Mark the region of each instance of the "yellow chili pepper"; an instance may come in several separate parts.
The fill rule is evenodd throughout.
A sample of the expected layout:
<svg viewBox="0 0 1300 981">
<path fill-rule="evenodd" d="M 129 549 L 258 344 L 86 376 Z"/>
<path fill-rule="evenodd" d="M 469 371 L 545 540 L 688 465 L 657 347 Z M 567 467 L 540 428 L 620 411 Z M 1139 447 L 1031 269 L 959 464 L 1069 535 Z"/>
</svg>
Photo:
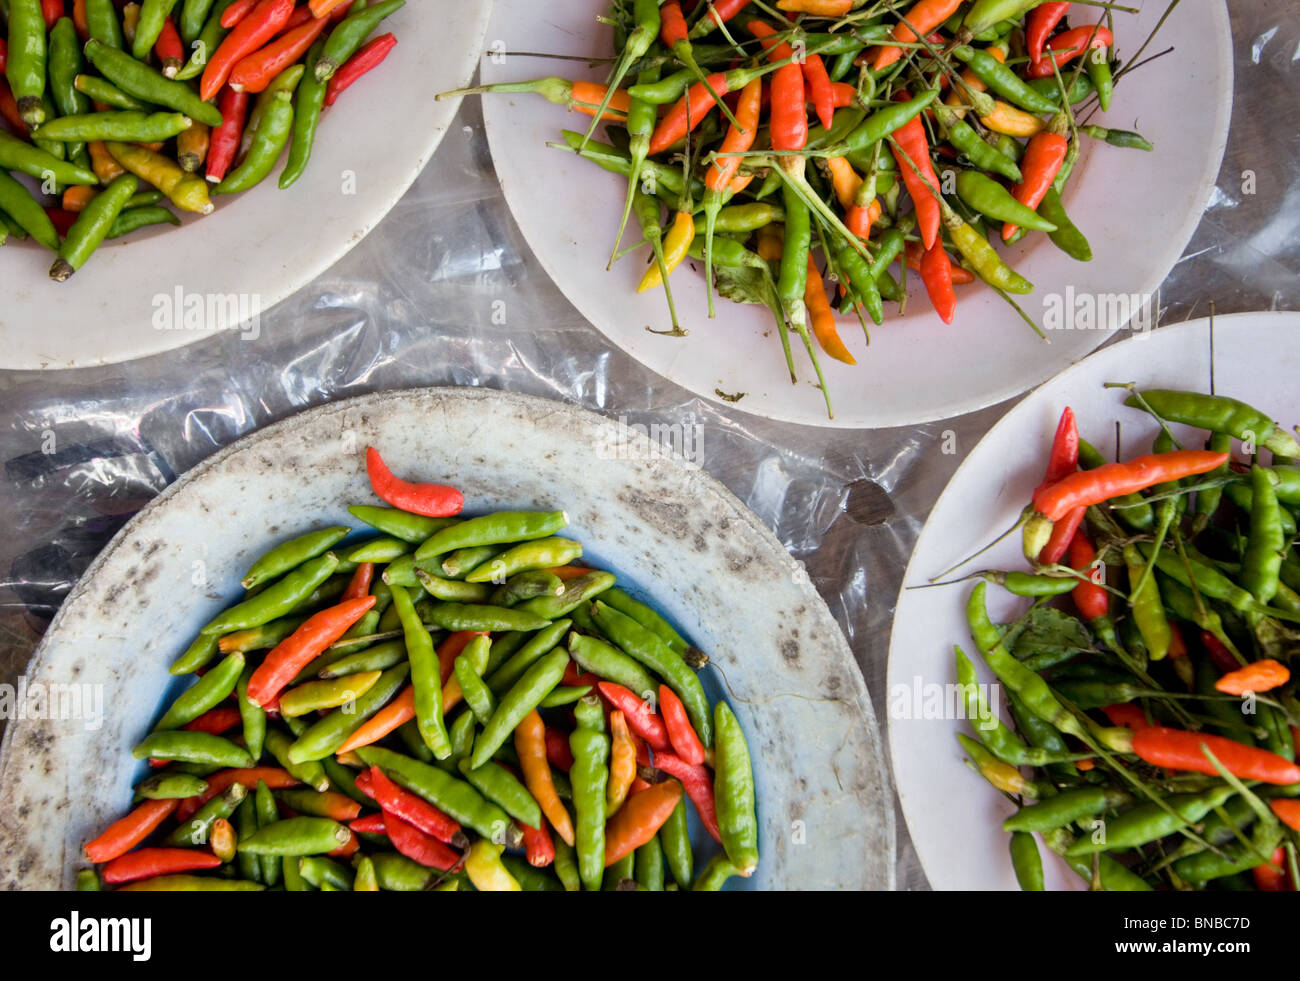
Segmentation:
<svg viewBox="0 0 1300 981">
<path fill-rule="evenodd" d="M 783 255 L 784 235 L 784 229 L 782 225 L 770 224 L 757 231 L 757 251 L 760 257 L 769 263 L 779 261 Z"/>
<path fill-rule="evenodd" d="M 983 124 L 993 131 L 1015 137 L 1031 137 L 1044 130 L 1045 124 L 1041 118 L 1012 106 L 1004 101 L 996 100 L 994 113 L 980 117 Z"/>
<path fill-rule="evenodd" d="M 1024 793 L 1026 786 L 1026 780 L 1020 772 L 1010 765 L 994 760 L 987 760 L 979 763 L 981 774 L 996 788 L 1010 794 L 1019 795 Z"/>
<path fill-rule="evenodd" d="M 692 214 L 678 211 L 672 227 L 664 238 L 664 264 L 669 276 L 678 267 L 686 256 L 695 235 L 695 223 Z M 650 266 L 638 287 L 639 293 L 661 286 L 664 282 L 659 267 L 657 262 Z"/>
<path fill-rule="evenodd" d="M 481 838 L 470 847 L 464 866 L 466 872 L 477 891 L 522 891 L 522 888 L 505 867 L 501 860 L 501 856 L 504 846 Z"/>
<path fill-rule="evenodd" d="M 122 15 L 123 21 L 122 25 L 124 38 L 129 43 L 133 43 L 141 12 L 141 4 L 133 2 L 128 4 L 123 8 Z"/>
<path fill-rule="evenodd" d="M 161 191 L 180 209 L 207 215 L 215 209 L 209 198 L 207 182 L 200 176 L 186 172 L 176 163 L 164 155 L 140 146 L 118 142 L 107 142 L 107 149 L 122 167 L 146 181 Z"/>
<path fill-rule="evenodd" d="M 623 712 L 616 710 L 610 714 L 611 745 L 610 766 L 610 777 L 607 787 L 607 817 L 613 815 L 622 806 L 637 775 L 636 750 Z"/>
<path fill-rule="evenodd" d="M 337 708 L 355 700 L 377 682 L 382 672 L 375 670 L 367 672 L 360 672 L 340 678 L 323 681 L 308 681 L 284 692 L 279 699 L 280 712 L 283 716 L 296 717 L 315 710 Z"/>
<path fill-rule="evenodd" d="M 832 157 L 825 160 L 830 173 L 833 186 L 838 202 L 846 211 L 855 206 L 857 192 L 863 181 L 845 157 Z"/>
<path fill-rule="evenodd" d="M 780 10 L 787 12 L 797 12 L 822 17 L 838 17 L 843 16 L 851 10 L 853 5 L 852 0 L 779 0 L 777 5 Z"/>
</svg>

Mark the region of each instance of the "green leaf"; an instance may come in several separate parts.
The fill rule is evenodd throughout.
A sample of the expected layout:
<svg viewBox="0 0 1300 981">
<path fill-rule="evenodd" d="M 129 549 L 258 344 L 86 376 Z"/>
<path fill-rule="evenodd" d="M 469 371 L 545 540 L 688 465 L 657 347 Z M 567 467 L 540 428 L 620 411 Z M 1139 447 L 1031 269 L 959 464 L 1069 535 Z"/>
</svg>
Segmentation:
<svg viewBox="0 0 1300 981">
<path fill-rule="evenodd" d="M 1028 613 L 1024 629 L 1014 641 L 1012 652 L 1017 659 L 1024 660 L 1031 656 L 1067 656 L 1092 649 L 1092 639 L 1084 624 L 1077 618 L 1053 607 L 1037 606 Z"/>
</svg>

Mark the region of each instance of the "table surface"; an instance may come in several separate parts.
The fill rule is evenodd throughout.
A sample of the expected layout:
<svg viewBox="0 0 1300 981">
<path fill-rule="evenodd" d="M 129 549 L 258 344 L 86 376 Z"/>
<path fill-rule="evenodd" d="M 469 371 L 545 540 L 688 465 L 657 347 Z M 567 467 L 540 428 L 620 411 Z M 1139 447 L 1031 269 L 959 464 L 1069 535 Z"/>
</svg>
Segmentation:
<svg viewBox="0 0 1300 981">
<path fill-rule="evenodd" d="M 341 262 L 299 293 L 262 315 L 257 330 L 205 337 L 182 349 L 136 362 L 70 372 L 0 372 L 0 524 L 9 530 L 0 540 L 0 683 L 15 684 L 55 610 L 99 549 L 150 497 L 212 452 L 254 429 L 313 405 L 370 391 L 433 385 L 473 385 L 530 393 L 578 404 L 631 424 L 679 424 L 692 435 L 687 454 L 729 487 L 801 560 L 847 635 L 872 695 L 879 720 L 886 727 L 885 671 L 892 611 L 903 570 L 922 524 L 957 465 L 1015 400 L 947 421 L 890 430 L 840 431 L 772 422 L 697 399 L 609 346 L 556 289 L 522 239 L 496 183 L 478 105 L 468 101 L 433 161 L 389 216 Z M 1160 291 L 1161 322 L 1169 324 L 1218 312 L 1300 308 L 1300 98 L 1300 10 L 1287 0 L 1234 0 L 1231 6 L 1236 71 L 1232 131 L 1215 193 L 1188 249 Z M 900 813 L 898 887 L 928 889 Z"/>
</svg>

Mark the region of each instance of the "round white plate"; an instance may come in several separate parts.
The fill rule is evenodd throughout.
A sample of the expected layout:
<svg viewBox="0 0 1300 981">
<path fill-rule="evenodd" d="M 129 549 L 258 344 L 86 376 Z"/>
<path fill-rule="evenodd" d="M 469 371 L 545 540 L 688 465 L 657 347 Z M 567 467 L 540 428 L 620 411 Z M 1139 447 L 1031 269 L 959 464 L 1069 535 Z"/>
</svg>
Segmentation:
<svg viewBox="0 0 1300 981">
<path fill-rule="evenodd" d="M 491 10 L 491 0 L 412 0 L 380 26 L 400 39 L 382 66 L 325 111 L 307 171 L 289 190 L 276 186 L 281 163 L 267 180 L 247 193 L 216 201 L 217 211 L 205 217 L 189 217 L 181 228 L 139 233 L 124 240 L 106 242 L 88 264 L 62 285 L 48 279 L 52 255 L 29 241 L 0 248 L 0 276 L 6 296 L 0 308 L 0 367 L 12 369 L 71 368 L 118 362 L 159 353 L 237 325 L 253 340 L 260 331 L 259 316 L 337 262 L 387 214 L 427 164 L 458 109 L 458 101 L 435 102 L 435 93 L 466 84 L 475 70 Z"/>
<path fill-rule="evenodd" d="M 702 263 L 689 263 L 672 278 L 678 313 L 690 336 L 678 339 L 648 333 L 669 326 L 663 291 L 634 292 L 645 265 L 641 251 L 605 271 L 622 210 L 627 182 L 566 151 L 548 148 L 564 128 L 584 131 L 590 119 L 530 95 L 484 95 L 486 124 L 497 172 L 514 216 L 540 262 L 579 311 L 619 347 L 665 377 L 708 399 L 745 392 L 735 407 L 762 416 L 805 424 L 860 428 L 899 426 L 953 416 L 1005 400 L 1048 378 L 1094 349 L 1123 319 L 1107 309 L 1100 329 L 1055 331 L 1047 345 L 992 291 L 982 286 L 961 288 L 957 320 L 945 328 L 922 292 L 915 291 L 904 318 L 888 315 L 866 348 L 856 319 L 841 318 L 841 333 L 859 363 L 852 367 L 821 357 L 836 413 L 830 422 L 806 354 L 796 352 L 800 383 L 792 388 L 771 316 L 764 308 L 719 301 L 717 320 L 708 321 Z M 1231 34 L 1225 5 L 1218 0 L 1181 4 L 1146 54 L 1177 48 L 1121 85 L 1105 124 L 1142 131 L 1157 147 L 1154 153 L 1090 145 L 1066 193 L 1066 207 L 1093 243 L 1095 259 L 1086 265 L 1069 259 L 1042 235 L 1032 236 L 1005 254 L 1038 288 L 1020 301 L 1028 313 L 1041 323 L 1052 296 L 1155 292 L 1191 237 L 1216 179 L 1227 136 L 1232 90 Z M 576 0 L 563 4 L 500 0 L 489 31 L 481 77 L 486 82 L 514 81 L 556 74 L 598 79 L 607 67 L 501 53 L 514 51 L 607 58 L 612 50 L 611 29 L 596 22 L 605 0 Z M 1134 0 L 1140 15 L 1116 14 L 1121 57 L 1130 59 L 1168 4 L 1165 0 Z M 1076 18 L 1090 21 L 1087 8 L 1077 6 Z"/>
<path fill-rule="evenodd" d="M 433 389 L 367 396 L 308 411 L 236 442 L 184 476 L 138 514 L 99 556 L 61 608 L 27 671 L 27 683 L 90 684 L 103 694 L 103 726 L 90 728 L 87 719 L 10 721 L 0 758 L 0 888 L 53 888 L 70 885 L 83 843 L 128 809 L 132 784 L 145 773 L 129 750 L 147 731 L 166 693 L 178 687 L 166 670 L 201 625 L 234 597 L 231 588 L 251 561 L 273 543 L 315 525 L 355 523 L 344 506 L 374 500 L 361 462 L 365 446 L 376 445 L 396 472 L 418 479 L 452 480 L 467 492 L 469 511 L 565 507 L 572 519 L 567 533 L 588 544 L 588 557 L 660 607 L 713 661 L 701 674 L 711 698 L 728 698 L 748 735 L 758 785 L 761 863 L 748 888 L 885 889 L 895 881 L 893 807 L 870 699 L 843 635 L 802 569 L 751 512 L 703 470 L 654 450 L 648 440 L 589 412 L 550 401 L 477 389 Z"/>
<path fill-rule="evenodd" d="M 912 590 L 979 549 L 1015 522 L 1038 483 L 1059 417 L 1066 405 L 1075 410 L 1081 435 L 1110 459 L 1115 459 L 1115 420 L 1121 420 L 1124 458 L 1147 450 L 1158 429 L 1147 414 L 1123 406 L 1126 393 L 1102 387 L 1107 381 L 1207 392 L 1212 389 L 1210 322 L 1201 320 L 1140 335 L 1092 355 L 1031 394 L 993 428 L 963 462 L 935 506 L 919 538 L 897 603 L 889 658 L 889 735 L 896 786 L 911 836 L 929 880 L 936 889 L 1017 889 L 1001 824 L 1014 808 L 966 766 L 954 733 L 968 731 L 966 721 L 925 716 L 924 696 L 954 682 L 953 644 L 973 654 L 964 612 L 971 584 Z M 1300 314 L 1251 313 L 1215 320 L 1213 391 L 1248 401 L 1289 428 L 1300 421 L 1294 382 L 1300 367 Z M 1014 535 L 961 571 L 1025 568 L 1018 535 Z M 1044 849 L 1049 888 L 1082 888 L 1082 882 Z M 1011 618 L 1025 603 L 999 589 L 989 588 L 990 611 L 999 621 Z"/>
</svg>

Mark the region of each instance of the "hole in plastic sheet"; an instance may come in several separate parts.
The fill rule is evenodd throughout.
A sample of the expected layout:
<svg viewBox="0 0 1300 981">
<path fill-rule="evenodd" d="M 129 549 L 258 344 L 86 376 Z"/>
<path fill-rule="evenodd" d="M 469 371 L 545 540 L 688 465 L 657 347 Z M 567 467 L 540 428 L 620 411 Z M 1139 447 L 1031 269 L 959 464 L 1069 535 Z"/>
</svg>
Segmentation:
<svg viewBox="0 0 1300 981">
<path fill-rule="evenodd" d="M 888 493 L 879 485 L 873 481 L 864 478 L 847 485 L 847 495 L 845 500 L 844 509 L 850 519 L 859 524 L 870 526 L 882 524 L 894 514 L 895 507 Z"/>
</svg>

